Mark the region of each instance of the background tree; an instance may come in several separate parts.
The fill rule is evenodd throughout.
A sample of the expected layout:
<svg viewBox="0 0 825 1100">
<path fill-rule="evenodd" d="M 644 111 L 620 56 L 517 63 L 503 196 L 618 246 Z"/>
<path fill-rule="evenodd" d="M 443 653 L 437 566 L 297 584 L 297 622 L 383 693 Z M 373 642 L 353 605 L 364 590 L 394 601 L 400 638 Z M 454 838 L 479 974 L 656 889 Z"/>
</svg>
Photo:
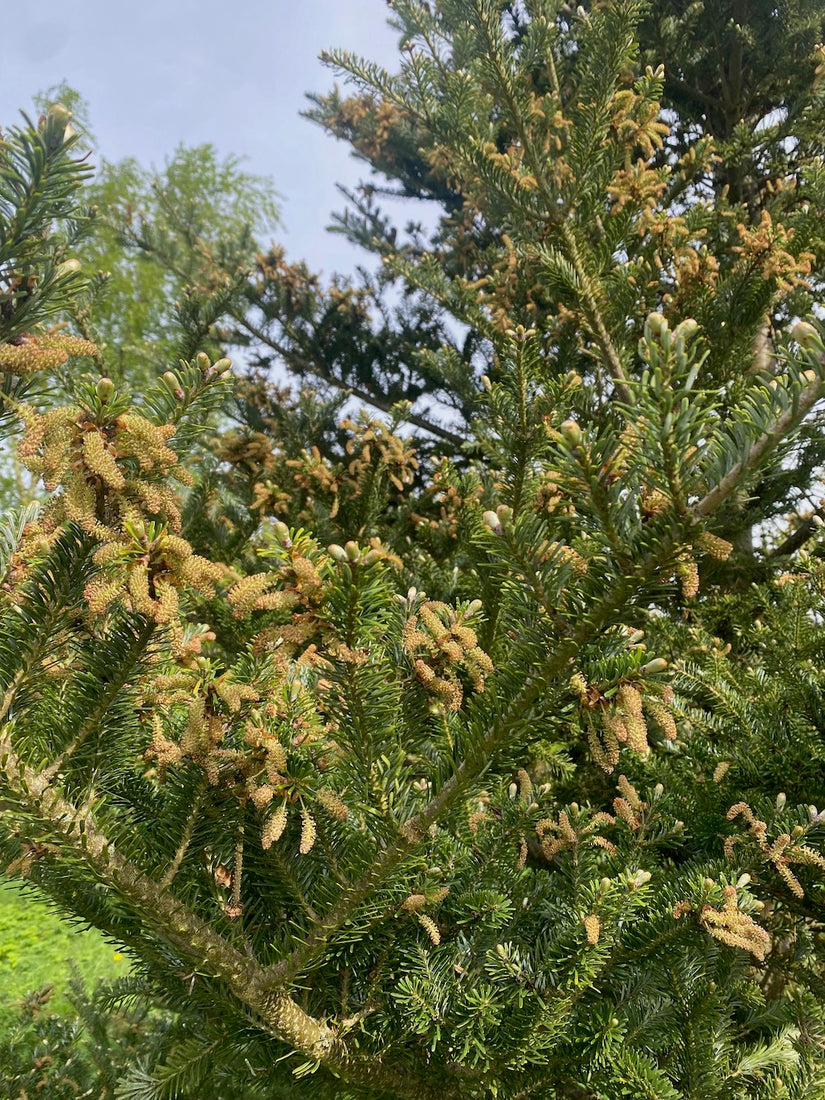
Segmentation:
<svg viewBox="0 0 825 1100">
<path fill-rule="evenodd" d="M 96 341 L 101 366 L 117 379 L 127 375 L 132 385 L 148 384 L 169 364 L 204 349 L 219 358 L 227 335 L 218 323 L 250 277 L 263 241 L 277 224 L 276 194 L 270 182 L 245 171 L 234 157 L 221 158 L 211 145 L 179 146 L 162 170 L 147 169 L 131 158 L 117 163 L 102 159 L 96 165 L 96 139 L 90 124 L 88 105 L 80 94 L 64 82 L 35 97 L 36 112 L 43 113 L 56 101 L 71 111 L 77 153 L 85 158 L 89 173 L 81 219 L 72 245 L 86 285 L 85 294 L 73 297 L 67 320 L 75 332 Z M 35 488 L 12 453 L 0 473 L 3 500 L 9 505 L 30 500 Z"/>
<path fill-rule="evenodd" d="M 248 277 L 254 257 L 278 222 L 277 195 L 270 181 L 243 170 L 240 160 L 230 156 L 222 158 L 210 144 L 192 147 L 180 144 L 161 170 L 144 167 L 131 157 L 117 163 L 98 157 L 97 141 L 91 127 L 88 105 L 77 90 L 63 82 L 34 97 L 39 113 L 58 101 L 70 110 L 77 135 L 76 151 L 98 161 L 84 196 L 90 213 L 77 255 L 93 285 L 85 303 L 75 302 L 74 323 L 87 335 L 94 335 L 107 371 L 120 378 L 126 370 L 133 382 L 149 380 L 176 358 L 222 347 L 214 319 L 223 316 L 236 288 L 234 281 Z"/>
<path fill-rule="evenodd" d="M 408 352 L 422 385 L 453 396 L 422 414 L 398 404 L 387 421 L 356 413 L 338 424 L 309 390 L 285 401 L 262 386 L 240 392 L 240 429 L 203 446 L 230 386 L 226 363 L 201 352 L 164 373 L 139 399 L 94 368 L 99 349 L 83 338 L 45 329 L 51 316 L 76 313 L 86 289 L 65 250 L 83 192 L 63 109 L 7 135 L 3 153 L 6 312 L 0 354 L 22 458 L 52 494 L 42 513 L 9 518 L 0 631 L 0 777 L 7 866 L 129 950 L 137 969 L 118 996 L 155 1001 L 177 1016 L 148 1067 L 134 1066 L 115 1086 L 119 1097 L 182 1096 L 243 1086 L 267 1096 L 814 1097 L 822 1094 L 822 856 L 821 561 L 815 539 L 775 555 L 743 546 L 759 586 L 724 568 L 735 538 L 782 500 L 786 511 L 813 484 L 825 347 L 817 322 L 790 323 L 817 295 L 818 162 L 804 166 L 808 201 L 754 211 L 711 184 L 719 172 L 708 134 L 671 155 L 661 103 L 665 74 L 645 64 L 635 36 L 643 13 L 626 1 L 577 12 L 540 2 L 523 11 L 474 0 L 441 5 L 397 4 L 404 37 L 400 77 L 340 56 L 372 111 L 405 112 L 431 170 L 450 183 L 468 242 L 463 268 L 445 218 L 432 241 L 376 235 L 389 277 L 410 296 L 370 325 L 370 289 L 321 288 L 272 252 L 224 310 L 254 348 L 345 392 L 349 371 L 387 365 L 365 337 L 400 341 L 411 310 L 431 318 Z M 71 356 L 88 360 L 68 373 L 71 403 L 50 407 L 25 388 Z M 376 370 L 358 383 L 375 408 L 394 400 Z M 184 339 L 201 340 L 200 307 L 180 313 Z M 441 453 L 425 456 L 401 426 L 410 419 Z M 26 198 L 39 233 L 14 235 Z M 340 344 L 327 310 L 337 300 L 345 331 Z M 781 174 L 764 193 L 783 194 Z"/>
<path fill-rule="evenodd" d="M 244 171 L 233 157 L 221 158 L 211 145 L 188 147 L 180 145 L 161 171 L 147 170 L 131 159 L 116 163 L 104 161 L 87 196 L 99 211 L 94 231 L 83 248 L 83 264 L 106 275 L 105 282 L 80 319 L 99 342 L 107 369 L 118 378 L 127 370 L 132 380 L 140 370 L 147 379 L 181 356 L 188 357 L 201 350 L 219 353 L 222 337 L 215 327 L 238 288 L 235 281 L 247 277 L 259 245 L 256 240 L 272 231 L 278 220 L 271 183 Z M 188 344 L 180 344 L 185 331 Z"/>
<path fill-rule="evenodd" d="M 660 97 L 668 133 L 651 117 L 650 131 L 608 112 L 607 100 L 588 99 L 584 108 L 603 111 L 599 126 L 591 127 L 592 146 L 578 145 L 580 120 L 561 115 L 562 129 L 529 110 L 555 88 L 563 101 L 572 91 L 568 74 L 577 59 L 531 55 L 536 13 L 530 5 L 498 5 L 508 40 L 524 49 L 516 89 L 522 124 L 501 104 L 502 78 L 486 67 L 490 37 L 460 26 L 463 14 L 444 3 L 433 16 L 419 5 L 394 4 L 396 22 L 409 48 L 399 74 L 394 78 L 333 54 L 359 89 L 344 99 L 338 91 L 317 99 L 310 116 L 343 139 L 388 182 L 366 185 L 338 224 L 356 240 L 384 256 L 388 268 L 406 276 L 411 263 L 430 290 L 429 272 L 415 261 L 422 251 L 421 228 L 411 223 L 407 240 L 376 205 L 384 194 L 424 200 L 439 213 L 425 252 L 449 278 L 439 289 L 439 302 L 469 327 L 471 348 L 486 335 L 474 298 L 461 293 L 481 280 L 494 312 L 503 293 L 505 318 L 539 328 L 551 346 L 563 346 L 568 364 L 573 344 L 583 344 L 576 368 L 586 378 L 593 367 L 591 348 L 609 345 L 616 362 L 632 356 L 640 328 L 627 326 L 627 317 L 657 307 L 680 317 L 687 306 L 713 340 L 709 358 L 718 381 L 738 375 L 744 357 L 767 374 L 774 370 L 773 336 L 795 316 L 805 316 L 820 291 L 823 248 L 818 217 L 822 114 L 823 15 L 818 4 L 713 6 L 653 5 L 639 25 L 643 61 L 664 68 Z M 787 512 L 793 483 L 804 511 L 817 501 L 806 494 L 823 459 L 820 424 L 816 418 L 796 441 L 792 474 L 780 454 L 747 501 L 726 519 L 726 531 L 738 547 L 734 568 L 758 571 L 751 549 L 754 528 Z M 487 140 L 503 155 L 518 159 L 521 184 L 534 190 L 519 196 L 518 213 L 506 190 L 497 192 L 457 137 L 470 121 L 458 112 L 453 91 L 462 81 L 474 96 L 476 146 Z M 611 126 L 640 128 L 619 186 L 609 155 Z M 775 294 L 779 270 L 764 280 L 762 264 L 772 265 L 788 238 L 795 285 Z M 578 194 L 584 161 L 602 161 L 603 175 L 592 197 Z M 554 194 L 569 214 L 558 227 L 548 223 L 547 205 Z M 636 233 L 638 200 L 650 203 L 648 232 Z M 557 19 L 564 28 L 576 25 L 574 9 L 561 7 Z M 438 52 L 438 65 L 427 62 L 429 52 Z"/>
</svg>

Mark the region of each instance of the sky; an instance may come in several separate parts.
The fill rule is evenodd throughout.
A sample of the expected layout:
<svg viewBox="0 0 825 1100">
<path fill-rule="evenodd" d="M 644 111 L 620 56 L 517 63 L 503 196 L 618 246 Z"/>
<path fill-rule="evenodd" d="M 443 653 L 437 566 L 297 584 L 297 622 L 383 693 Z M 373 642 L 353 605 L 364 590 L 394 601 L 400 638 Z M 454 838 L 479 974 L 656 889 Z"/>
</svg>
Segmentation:
<svg viewBox="0 0 825 1100">
<path fill-rule="evenodd" d="M 30 110 L 33 96 L 65 80 L 87 100 L 99 154 L 111 161 L 134 155 L 145 165 L 161 166 L 178 144 L 213 143 L 220 153 L 241 156 L 246 170 L 272 178 L 281 198 L 282 225 L 277 234 L 291 260 L 305 259 L 315 270 L 350 272 L 363 256 L 338 235 L 325 232 L 332 212 L 344 206 L 335 181 L 351 186 L 369 173 L 366 165 L 353 160 L 346 146 L 298 115 L 308 105 L 304 93 L 329 91 L 337 77 L 317 60 L 322 49 L 342 48 L 390 67 L 395 63 L 397 34 L 387 24 L 385 0 L 140 0 L 41 0 L 9 7 L 3 14 L 5 49 L 0 74 L 0 125 L 16 122 L 20 108 Z"/>
</svg>

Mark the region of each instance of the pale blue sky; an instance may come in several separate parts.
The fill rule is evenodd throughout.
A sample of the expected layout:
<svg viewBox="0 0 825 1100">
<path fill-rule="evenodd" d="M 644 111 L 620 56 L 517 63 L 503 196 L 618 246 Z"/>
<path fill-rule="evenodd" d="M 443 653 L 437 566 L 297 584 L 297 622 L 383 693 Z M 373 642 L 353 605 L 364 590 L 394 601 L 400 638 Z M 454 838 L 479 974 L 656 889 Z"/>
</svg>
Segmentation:
<svg viewBox="0 0 825 1100">
<path fill-rule="evenodd" d="M 147 0 L 63 0 L 42 0 L 10 6 L 4 14 L 4 53 L 0 76 L 0 123 L 14 122 L 19 108 L 29 109 L 33 95 L 65 79 L 87 99 L 101 155 L 112 161 L 132 154 L 146 164 L 161 164 L 181 140 L 189 144 L 212 142 L 221 152 L 244 156 L 247 169 L 271 177 L 283 197 L 281 238 L 291 259 L 305 258 L 315 269 L 349 271 L 360 256 L 338 236 L 324 232 L 331 212 L 343 205 L 335 181 L 354 184 L 367 170 L 349 156 L 347 148 L 298 115 L 306 105 L 304 92 L 328 90 L 335 78 L 317 59 L 322 48 L 340 47 L 392 66 L 397 35 L 387 25 L 385 0 Z"/>
</svg>

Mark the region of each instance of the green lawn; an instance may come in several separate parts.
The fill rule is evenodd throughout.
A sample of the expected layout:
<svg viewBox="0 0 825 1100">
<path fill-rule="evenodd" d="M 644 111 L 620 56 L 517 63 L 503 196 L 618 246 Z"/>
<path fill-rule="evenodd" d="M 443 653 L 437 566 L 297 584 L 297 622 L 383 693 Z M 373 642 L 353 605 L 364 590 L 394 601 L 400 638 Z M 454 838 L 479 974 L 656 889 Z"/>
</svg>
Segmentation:
<svg viewBox="0 0 825 1100">
<path fill-rule="evenodd" d="M 0 878 L 0 1027 L 15 1014 L 14 1003 L 30 992 L 48 984 L 54 984 L 56 994 L 49 1007 L 55 1012 L 69 1009 L 64 993 L 72 975 L 71 964 L 75 964 L 89 987 L 93 988 L 99 979 L 108 979 L 128 973 L 128 961 L 95 931 L 81 931 L 59 917 L 32 892 L 22 893 L 16 884 Z"/>
</svg>

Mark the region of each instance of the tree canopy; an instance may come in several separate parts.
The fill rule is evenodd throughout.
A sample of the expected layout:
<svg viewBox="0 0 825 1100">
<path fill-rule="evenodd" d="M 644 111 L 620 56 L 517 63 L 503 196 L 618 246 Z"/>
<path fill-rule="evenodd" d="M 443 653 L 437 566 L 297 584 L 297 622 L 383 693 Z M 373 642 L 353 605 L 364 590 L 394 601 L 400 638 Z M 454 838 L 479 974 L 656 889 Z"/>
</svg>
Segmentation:
<svg viewBox="0 0 825 1100">
<path fill-rule="evenodd" d="M 162 1005 L 164 1026 L 106 1094 L 132 1100 L 216 1096 L 746 1100 L 825 1096 L 823 1053 L 823 597 L 821 474 L 825 331 L 822 322 L 822 14 L 817 5 L 702 7 L 614 0 L 576 9 L 548 0 L 395 0 L 400 49 L 397 73 L 339 53 L 327 58 L 348 84 L 316 99 L 309 115 L 348 142 L 374 171 L 337 223 L 381 261 L 379 270 L 325 283 L 274 245 L 257 245 L 272 191 L 207 150 L 181 150 L 156 188 L 131 164 L 93 182 L 62 104 L 5 131 L 0 149 L 0 341 L 4 426 L 43 500 L 5 517 L 0 558 L 0 847 L 9 869 L 127 951 L 135 967 L 106 1003 Z M 410 200 L 411 221 L 396 225 L 388 195 Z M 94 223 L 88 197 L 115 194 Z"/>
</svg>

